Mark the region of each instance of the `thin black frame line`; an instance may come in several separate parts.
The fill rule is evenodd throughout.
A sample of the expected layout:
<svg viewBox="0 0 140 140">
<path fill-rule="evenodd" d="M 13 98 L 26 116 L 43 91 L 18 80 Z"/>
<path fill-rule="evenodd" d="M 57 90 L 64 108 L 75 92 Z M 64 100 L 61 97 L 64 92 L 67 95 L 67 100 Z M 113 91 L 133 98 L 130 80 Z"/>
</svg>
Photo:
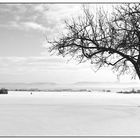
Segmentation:
<svg viewBox="0 0 140 140">
<path fill-rule="evenodd" d="M 140 138 L 140 136 L 0 136 L 0 138 Z M 0 2 L 0 4 L 118 4 L 133 3 L 140 3 L 140 2 Z"/>
<path fill-rule="evenodd" d="M 0 138 L 140 138 L 140 136 L 0 136 Z"/>
</svg>

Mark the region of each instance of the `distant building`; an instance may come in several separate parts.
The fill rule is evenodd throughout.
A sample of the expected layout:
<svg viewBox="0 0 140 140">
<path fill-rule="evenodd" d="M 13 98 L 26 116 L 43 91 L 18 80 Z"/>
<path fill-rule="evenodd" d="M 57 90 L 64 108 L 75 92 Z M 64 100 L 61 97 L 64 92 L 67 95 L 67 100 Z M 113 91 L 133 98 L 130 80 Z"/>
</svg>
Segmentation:
<svg viewBox="0 0 140 140">
<path fill-rule="evenodd" d="M 0 89 L 0 94 L 8 94 L 8 90 L 4 88 Z"/>
</svg>

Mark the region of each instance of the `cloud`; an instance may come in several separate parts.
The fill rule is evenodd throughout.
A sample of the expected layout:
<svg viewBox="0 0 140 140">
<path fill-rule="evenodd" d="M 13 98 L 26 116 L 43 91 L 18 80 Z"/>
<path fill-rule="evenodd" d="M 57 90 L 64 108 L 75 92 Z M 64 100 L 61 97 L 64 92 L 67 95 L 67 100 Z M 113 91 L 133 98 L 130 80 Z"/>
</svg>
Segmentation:
<svg viewBox="0 0 140 140">
<path fill-rule="evenodd" d="M 43 71 L 43 72 L 54 71 L 63 71 L 61 70 L 68 71 L 72 71 L 84 69 L 90 68 L 89 65 L 90 64 L 85 64 L 77 65 L 71 61 L 72 62 L 67 63 L 67 61 L 60 57 L 55 56 L 49 57 L 39 56 L 41 57 L 0 57 L 0 74 L 4 73 L 5 74 L 10 74 L 14 73 L 16 74 L 33 73 L 31 72 L 37 73 Z"/>
<path fill-rule="evenodd" d="M 47 29 L 44 23 L 46 23 L 47 22 L 43 21 L 43 13 L 47 11 L 47 6 L 46 4 L 42 5 L 44 4 L 2 4 L 4 5 L 0 5 L 0 20 L 4 22 L 1 22 L 0 27 L 12 28 L 21 29 L 25 29 L 27 31 L 32 30 L 41 31 L 46 31 Z"/>
<path fill-rule="evenodd" d="M 41 31 L 42 33 L 48 30 L 47 29 L 47 28 L 42 25 L 35 22 L 20 22 L 12 21 L 9 23 L 10 24 L 6 26 L 5 24 L 5 27 L 11 27 L 22 30 L 26 30 L 27 31 L 32 30 Z"/>
<path fill-rule="evenodd" d="M 49 10 L 49 8 L 48 4 L 35 4 L 37 5 L 32 5 L 32 6 L 35 12 L 36 11 L 41 13 L 41 14 Z"/>
<path fill-rule="evenodd" d="M 46 29 L 47 28 L 42 25 L 34 22 L 24 22 L 20 24 L 21 26 L 24 25 L 22 26 L 28 29 L 32 29 L 36 30 L 45 31 Z"/>
<path fill-rule="evenodd" d="M 26 29 L 26 31 L 32 30 L 41 31 L 45 31 L 46 34 L 48 38 L 53 38 L 54 36 L 58 36 L 59 33 L 63 31 L 62 30 L 64 27 L 64 21 L 65 19 L 75 15 L 77 14 L 74 14 L 79 12 L 78 8 L 79 9 L 81 6 L 82 5 L 66 4 L 8 4 L 4 4 L 0 6 L 0 13 L 1 17 L 3 14 L 3 20 L 6 15 L 8 17 L 5 19 L 5 23 L 2 24 L 4 25 L 0 25 L 2 28 L 2 26 L 10 28 L 25 29 Z"/>
</svg>

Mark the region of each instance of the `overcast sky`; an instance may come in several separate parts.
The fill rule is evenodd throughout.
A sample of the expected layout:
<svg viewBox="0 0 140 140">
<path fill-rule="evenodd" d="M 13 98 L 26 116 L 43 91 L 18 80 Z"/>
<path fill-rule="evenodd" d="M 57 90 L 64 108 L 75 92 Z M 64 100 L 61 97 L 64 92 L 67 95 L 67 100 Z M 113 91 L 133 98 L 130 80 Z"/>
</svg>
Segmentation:
<svg viewBox="0 0 140 140">
<path fill-rule="evenodd" d="M 66 83 L 70 83 L 82 81 L 99 81 L 103 82 L 107 81 L 108 82 L 113 81 L 111 82 L 117 81 L 117 76 L 108 68 L 103 68 L 99 71 L 95 73 L 94 71 L 94 67 L 88 63 L 79 64 L 75 61 L 67 62 L 68 58 L 64 58 L 52 55 L 51 57 L 46 48 L 50 45 L 46 44 L 45 38 L 47 37 L 50 39 L 58 36 L 59 32 L 61 32 L 64 26 L 64 21 L 65 19 L 77 16 L 81 11 L 81 5 L 79 4 L 33 4 L 34 5 L 28 4 L 0 4 L 0 82 L 47 82 Z M 120 78 L 131 81 L 130 77 L 125 77 Z M 104 7 L 108 8 L 112 5 L 107 5 Z M 94 3 L 93 7 L 96 8 L 96 6 Z"/>
</svg>

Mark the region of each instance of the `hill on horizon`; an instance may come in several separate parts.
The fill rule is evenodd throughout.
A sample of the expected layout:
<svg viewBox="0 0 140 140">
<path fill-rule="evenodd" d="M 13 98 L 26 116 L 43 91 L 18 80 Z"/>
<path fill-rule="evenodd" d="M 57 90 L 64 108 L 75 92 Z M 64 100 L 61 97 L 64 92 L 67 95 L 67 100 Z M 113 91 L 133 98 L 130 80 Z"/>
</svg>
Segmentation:
<svg viewBox="0 0 140 140">
<path fill-rule="evenodd" d="M 135 82 L 122 82 L 124 83 L 118 82 L 93 82 L 81 81 L 83 82 L 69 83 L 71 84 L 67 83 L 66 84 L 51 82 L 41 82 L 25 83 L 0 83 L 0 88 L 5 88 L 14 90 L 15 89 L 37 89 L 41 90 L 54 89 L 115 89 L 130 88 L 130 89 L 135 88 L 139 88 L 139 83 Z"/>
</svg>

